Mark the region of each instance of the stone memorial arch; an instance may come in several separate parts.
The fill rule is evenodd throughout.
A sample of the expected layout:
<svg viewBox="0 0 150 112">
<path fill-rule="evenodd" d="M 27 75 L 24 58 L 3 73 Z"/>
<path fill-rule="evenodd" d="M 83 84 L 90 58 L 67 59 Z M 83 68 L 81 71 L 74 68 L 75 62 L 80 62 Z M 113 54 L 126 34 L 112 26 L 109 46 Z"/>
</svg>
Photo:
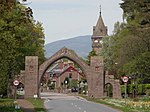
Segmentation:
<svg viewBox="0 0 150 112">
<path fill-rule="evenodd" d="M 95 56 L 91 56 L 90 61 L 90 65 L 88 65 L 80 58 L 77 55 L 74 51 L 64 47 L 57 52 L 42 64 L 40 65 L 38 65 L 38 57 L 36 56 L 26 56 L 25 61 L 25 71 L 23 72 L 24 71 L 21 72 L 24 77 L 23 81 L 25 88 L 25 98 L 34 97 L 34 95 L 36 95 L 40 97 L 40 93 L 39 90 L 42 76 L 43 76 L 46 71 L 53 63 L 62 58 L 66 58 L 72 61 L 78 65 L 84 73 L 88 83 L 88 95 L 89 97 L 102 98 L 106 96 L 105 91 L 105 85 L 110 84 L 112 87 L 113 98 L 121 98 L 121 92 L 120 87 L 119 80 L 116 79 L 115 80 L 113 75 L 108 75 L 108 74 L 104 69 L 103 57 L 99 55 L 103 46 L 102 42 L 102 38 L 106 38 L 104 37 L 107 36 L 107 27 L 105 26 L 100 11 L 100 15 L 97 22 L 96 26 L 93 27 L 93 34 L 91 38 L 92 42 L 92 48 L 96 55 Z"/>
<path fill-rule="evenodd" d="M 101 71 L 100 70 L 100 68 L 97 68 L 99 71 L 93 72 L 93 71 L 95 68 L 88 65 L 81 59 L 73 51 L 68 49 L 64 47 L 64 48 L 61 49 L 51 57 L 38 67 L 38 57 L 36 56 L 26 56 L 25 63 L 26 63 L 25 68 L 25 80 L 24 78 L 25 86 L 25 97 L 33 97 L 35 95 L 39 95 L 39 89 L 42 76 L 44 75 L 46 71 L 53 63 L 62 58 L 66 58 L 76 63 L 81 69 L 85 75 L 88 83 L 88 87 L 89 95 L 95 97 L 99 97 L 103 96 L 103 87 L 100 85 L 103 85 L 103 77 L 100 76 L 103 76 L 103 72 Z M 103 69 L 103 66 L 101 66 L 101 70 L 102 69 Z M 98 67 L 97 63 L 96 66 L 97 67 Z M 102 75 L 99 75 L 100 74 Z"/>
<path fill-rule="evenodd" d="M 119 82 L 118 80 L 114 80 L 114 77 L 110 76 L 104 74 L 103 63 L 102 57 L 100 56 L 95 56 L 91 57 L 91 61 L 90 65 L 87 65 L 83 60 L 78 57 L 76 53 L 69 49 L 64 47 L 57 52 L 42 64 L 39 67 L 38 64 L 38 57 L 36 56 L 26 56 L 25 63 L 25 72 L 22 72 L 23 75 L 24 73 L 24 83 L 23 81 L 25 88 L 25 98 L 33 97 L 36 95 L 40 97 L 40 90 L 39 92 L 40 87 L 41 79 L 43 75 L 44 75 L 46 71 L 53 63 L 62 58 L 66 58 L 72 61 L 78 65 L 84 73 L 88 83 L 88 95 L 91 97 L 101 98 L 105 97 L 104 90 L 104 85 L 109 82 L 110 83 L 112 84 L 113 88 L 113 97 L 116 98 L 120 98 Z"/>
</svg>

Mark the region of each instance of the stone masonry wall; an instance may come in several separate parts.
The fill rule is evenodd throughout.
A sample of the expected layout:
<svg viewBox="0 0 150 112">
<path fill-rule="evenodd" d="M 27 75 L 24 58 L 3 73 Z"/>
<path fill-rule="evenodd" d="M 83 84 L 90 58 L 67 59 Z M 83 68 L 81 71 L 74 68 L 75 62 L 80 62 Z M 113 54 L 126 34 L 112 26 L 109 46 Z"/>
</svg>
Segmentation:
<svg viewBox="0 0 150 112">
<path fill-rule="evenodd" d="M 34 95 L 38 95 L 38 57 L 36 56 L 26 56 L 25 61 L 25 76 L 26 74 L 25 79 L 25 98 L 35 97 L 34 96 Z"/>
<path fill-rule="evenodd" d="M 104 85 L 103 66 L 103 58 L 100 56 L 93 56 L 95 57 L 91 57 L 91 62 L 90 66 L 92 71 L 90 75 L 90 79 L 89 79 L 91 83 L 90 83 L 91 85 L 89 89 L 91 90 L 90 92 L 92 93 L 89 93 L 90 97 L 101 98 L 104 96 L 103 93 L 104 88 L 103 84 Z"/>
</svg>

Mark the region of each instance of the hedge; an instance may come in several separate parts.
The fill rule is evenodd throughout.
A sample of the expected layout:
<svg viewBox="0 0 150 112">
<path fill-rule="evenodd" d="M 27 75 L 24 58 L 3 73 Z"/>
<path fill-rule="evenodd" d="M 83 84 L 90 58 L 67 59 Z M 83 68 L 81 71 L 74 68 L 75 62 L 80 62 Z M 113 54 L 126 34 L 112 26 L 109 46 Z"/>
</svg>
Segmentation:
<svg viewBox="0 0 150 112">
<path fill-rule="evenodd" d="M 136 90 L 136 94 L 141 95 L 144 93 L 145 94 L 150 96 L 150 84 L 128 84 L 127 87 L 127 92 L 128 94 L 132 94 L 134 90 L 135 92 Z M 123 85 L 121 85 L 121 92 L 122 94 L 125 93 L 125 86 Z"/>
</svg>

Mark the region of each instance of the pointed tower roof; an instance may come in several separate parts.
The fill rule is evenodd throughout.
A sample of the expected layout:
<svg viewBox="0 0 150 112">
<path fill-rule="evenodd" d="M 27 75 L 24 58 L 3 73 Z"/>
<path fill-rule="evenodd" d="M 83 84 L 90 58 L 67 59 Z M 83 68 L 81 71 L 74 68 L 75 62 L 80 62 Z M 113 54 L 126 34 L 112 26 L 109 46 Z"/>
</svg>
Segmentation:
<svg viewBox="0 0 150 112">
<path fill-rule="evenodd" d="M 106 36 L 107 36 L 107 28 L 104 23 L 102 18 L 101 11 L 101 7 L 100 9 L 100 13 L 96 26 L 93 27 L 93 36 L 103 36 L 101 37 Z"/>
</svg>

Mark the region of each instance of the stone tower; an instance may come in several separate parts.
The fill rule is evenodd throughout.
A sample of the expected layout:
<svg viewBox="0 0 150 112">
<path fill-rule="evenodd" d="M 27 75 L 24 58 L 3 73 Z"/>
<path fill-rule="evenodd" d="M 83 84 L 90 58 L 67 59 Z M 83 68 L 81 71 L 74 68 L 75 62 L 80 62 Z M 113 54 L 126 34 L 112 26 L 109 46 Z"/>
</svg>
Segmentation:
<svg viewBox="0 0 150 112">
<path fill-rule="evenodd" d="M 93 26 L 93 34 L 91 40 L 92 38 L 92 46 L 93 50 L 97 53 L 95 54 L 99 54 L 101 52 L 102 46 L 102 38 L 108 35 L 107 32 L 107 28 L 104 23 L 102 18 L 101 11 L 100 9 L 100 13 L 96 26 Z"/>
<path fill-rule="evenodd" d="M 100 54 L 102 47 L 102 38 L 106 36 L 107 36 L 107 28 L 104 24 L 101 14 L 101 10 L 100 13 L 96 26 L 93 27 L 93 34 L 91 38 L 92 40 L 92 46 L 93 52 L 94 50 L 97 55 L 95 56 L 91 56 L 90 61 L 90 67 L 92 71 L 91 80 L 90 82 L 92 82 L 90 87 L 88 88 L 92 90 L 89 94 L 89 96 L 100 98 L 103 98 L 104 96 L 104 68 L 103 58 L 104 57 L 100 56 Z"/>
<path fill-rule="evenodd" d="M 108 36 L 107 32 L 107 28 L 104 23 L 101 14 L 101 10 L 100 13 L 96 26 L 93 27 L 93 34 L 91 38 L 92 40 L 92 44 L 93 52 L 94 50 L 97 55 L 95 56 L 91 56 L 90 61 L 90 67 L 92 71 L 92 72 L 89 83 L 90 82 L 93 82 L 90 85 L 89 89 L 93 91 L 90 91 L 89 96 L 100 98 L 102 98 L 106 97 L 106 95 L 104 91 L 105 85 L 109 83 L 110 84 L 113 86 L 113 98 L 121 98 L 121 92 L 120 87 L 119 80 L 116 79 L 115 80 L 113 75 L 109 75 L 104 72 L 104 65 L 103 56 L 100 55 L 103 46 L 102 43 L 102 38 Z"/>
</svg>

